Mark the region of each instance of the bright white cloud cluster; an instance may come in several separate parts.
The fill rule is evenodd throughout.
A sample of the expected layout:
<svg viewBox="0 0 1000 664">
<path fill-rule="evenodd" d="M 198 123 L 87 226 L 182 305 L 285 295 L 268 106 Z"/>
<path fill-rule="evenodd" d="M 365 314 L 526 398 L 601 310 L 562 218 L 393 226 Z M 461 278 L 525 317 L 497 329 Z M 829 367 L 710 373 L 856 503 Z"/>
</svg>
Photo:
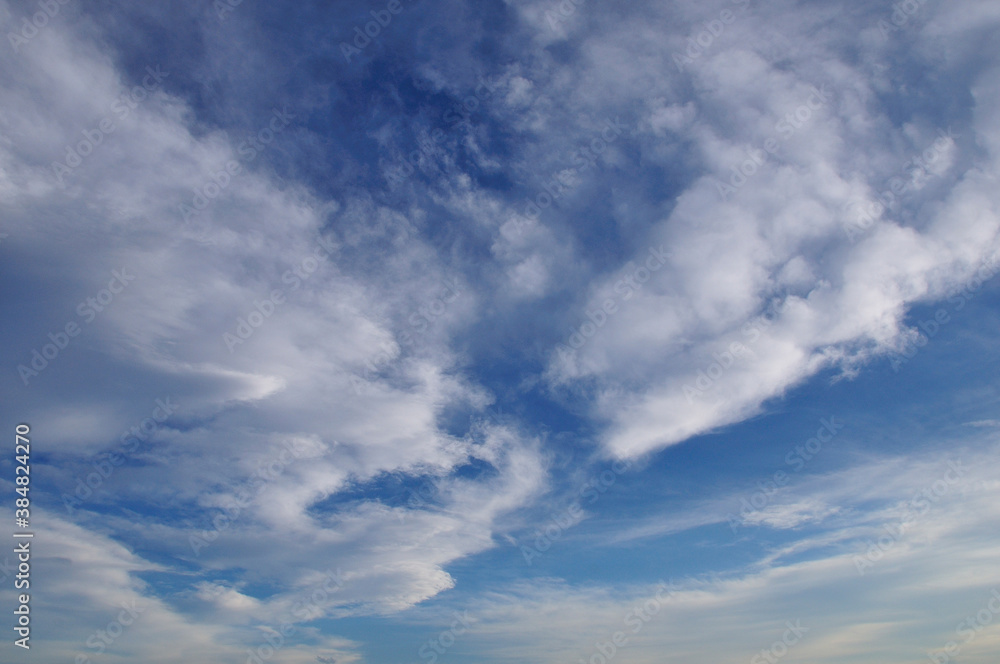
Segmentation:
<svg viewBox="0 0 1000 664">
<path fill-rule="evenodd" d="M 627 48 L 659 55 L 661 63 L 683 47 L 669 40 L 656 44 L 631 20 L 608 22 L 581 36 L 581 52 L 604 55 L 581 60 L 552 93 L 594 110 L 593 81 L 612 82 L 622 98 L 654 100 L 631 131 L 652 164 L 677 159 L 676 151 L 662 146 L 685 140 L 701 168 L 644 236 L 629 264 L 592 283 L 593 293 L 577 316 L 586 327 L 553 352 L 549 372 L 552 384 L 572 390 L 583 384 L 594 399 L 594 414 L 608 421 L 607 448 L 619 457 L 645 453 L 752 415 L 767 401 L 826 367 L 853 373 L 859 363 L 898 347 L 907 334 L 902 318 L 913 303 L 944 298 L 977 283 L 977 272 L 995 273 L 1000 228 L 995 187 L 1000 155 L 991 146 L 999 121 L 992 102 L 998 93 L 992 62 L 970 79 L 973 104 L 970 117 L 916 117 L 896 127 L 879 99 L 899 92 L 879 89 L 880 82 L 903 79 L 905 71 L 872 79 L 869 64 L 850 65 L 838 30 L 806 40 L 805 33 L 826 19 L 825 14 L 762 6 L 743 9 L 714 45 L 684 69 L 649 82 L 641 59 L 629 66 L 609 55 Z M 940 8 L 908 37 L 958 42 L 972 27 L 949 17 L 963 8 Z M 783 32 L 802 57 L 770 62 L 753 39 L 770 25 Z M 934 62 L 918 45 L 910 53 L 920 65 L 944 76 L 968 68 L 968 54 L 959 51 Z M 891 41 L 867 40 L 866 59 L 878 62 L 896 52 Z M 672 254 L 663 268 L 647 265 L 648 249 L 663 246 Z M 606 321 L 598 313 L 606 303 L 614 303 Z M 687 86 L 699 91 L 692 106 Z"/>
<path fill-rule="evenodd" d="M 344 590 L 317 612 L 380 613 L 402 610 L 454 585 L 443 565 L 491 546 L 492 522 L 531 499 L 545 480 L 537 444 L 507 429 L 491 428 L 460 438 L 443 431 L 438 420 L 447 409 L 481 410 L 492 397 L 456 372 L 456 355 L 447 347 L 448 329 L 474 309 L 476 294 L 438 263 L 421 238 L 395 234 L 383 211 L 320 198 L 301 187 L 281 182 L 254 163 L 283 125 L 267 123 L 248 145 L 217 133 L 195 133 L 187 104 L 155 87 L 124 116 L 115 110 L 133 86 L 90 38 L 54 21 L 15 59 L 4 58 L 0 81 L 6 103 L 3 132 L 18 141 L 2 147 L 6 224 L 40 294 L 51 289 L 70 294 L 52 300 L 51 330 L 75 320 L 83 330 L 46 366 L 26 375 L 27 389 L 42 390 L 63 383 L 55 419 L 44 416 L 54 404 L 28 399 L 24 405 L 53 452 L 74 460 L 58 479 L 76 519 L 178 557 L 203 570 L 258 569 L 283 591 L 264 603 L 225 585 L 209 604 L 224 616 L 261 621 L 292 599 L 325 564 L 347 573 Z M 343 489 L 400 473 L 426 477 L 441 492 L 441 506 L 424 510 L 364 503 L 333 516 L 312 510 Z M 128 460 L 140 466 L 116 471 L 91 492 L 84 484 L 91 458 L 151 414 L 158 395 L 177 404 L 171 421 L 146 434 Z M 145 643 L 190 642 L 188 661 L 210 661 L 222 655 L 220 627 L 195 626 L 160 602 L 157 636 Z M 397 242 L 377 272 L 342 268 L 341 252 L 367 235 Z M 185 525 L 131 514 L 124 518 L 90 513 L 120 501 L 200 514 Z M 74 304 L 99 290 L 113 270 L 124 270 L 132 281 L 83 321 Z M 483 482 L 444 478 L 473 459 L 493 467 L 497 477 Z M 48 342 L 45 328 L 16 330 L 11 346 L 25 350 Z M 129 571 L 159 568 L 139 562 L 114 568 L 122 600 L 139 596 L 126 581 Z M 84 530 L 65 525 L 67 558 L 84 571 L 97 559 L 72 552 L 69 543 Z M 327 221 L 343 216 L 340 235 L 329 232 Z M 115 375 L 94 372 L 99 362 L 115 367 Z M 174 74 L 157 63 L 150 63 L 165 79 Z M 109 117 L 114 129 L 91 131 Z M 183 629 L 200 634 L 199 640 L 178 636 Z M 31 368 L 30 352 L 17 361 Z"/>
<path fill-rule="evenodd" d="M 270 645 L 285 662 L 362 662 L 363 644 L 339 634 L 333 619 L 412 615 L 460 587 L 451 565 L 494 550 L 567 488 L 554 483 L 575 457 L 640 457 L 745 419 L 822 371 L 849 378 L 916 338 L 905 317 L 914 305 L 971 295 L 1000 269 L 1000 62 L 987 45 L 1000 27 L 1000 8 L 990 1 L 902 2 L 908 9 L 729 2 L 610 5 L 544 1 L 494 3 L 499 33 L 457 3 L 405 10 L 351 66 L 330 74 L 324 58 L 295 60 L 256 33 L 269 20 L 246 5 L 200 25 L 193 53 L 212 61 L 192 70 L 186 53 L 142 62 L 84 9 L 66 5 L 0 65 L 0 238 L 18 310 L 5 332 L 4 398 L 46 443 L 45 478 L 63 497 L 38 515 L 47 549 L 38 570 L 51 597 L 35 607 L 59 637 L 47 640 L 47 658 L 99 657 L 87 640 L 133 602 L 144 609 L 115 642 L 115 653 L 144 661 L 216 662 Z M 747 567 L 684 583 L 628 636 L 628 661 L 747 659 L 778 647 L 789 621 L 809 628 L 786 647 L 790 661 L 911 661 L 952 636 L 920 611 L 939 601 L 957 612 L 978 610 L 982 585 L 994 583 L 995 449 L 987 434 L 967 456 L 974 469 L 918 519 L 910 491 L 940 481 L 939 458 L 854 459 L 849 469 L 794 482 L 739 521 L 779 541 Z M 658 589 L 632 584 L 582 584 L 548 579 L 507 586 L 475 604 L 476 628 L 462 643 L 495 661 L 572 661 L 598 651 Z M 725 524 L 726 495 L 671 514 L 625 521 L 600 544 L 618 546 Z M 482 414 L 496 399 L 548 397 L 579 421 L 575 433 L 511 416 L 487 425 Z M 302 75 L 307 89 L 244 115 L 235 90 L 261 104 L 240 68 L 258 69 L 253 86 Z M 357 123 L 323 136 L 321 109 L 356 102 Z M 990 626 L 961 650 L 967 661 L 985 661 L 1000 636 Z M 415 60 L 398 82 L 381 59 L 386 52 Z M 343 167 L 321 184 L 312 176 L 334 152 Z M 0 1 L 0 14 L 14 31 L 26 9 Z M 93 465 L 108 449 L 122 450 L 127 464 Z M 928 581 L 925 596 L 900 581 L 906 572 Z M 906 523 L 905 535 L 878 545 L 893 524 Z M 517 58 L 493 58 L 516 43 Z"/>
</svg>

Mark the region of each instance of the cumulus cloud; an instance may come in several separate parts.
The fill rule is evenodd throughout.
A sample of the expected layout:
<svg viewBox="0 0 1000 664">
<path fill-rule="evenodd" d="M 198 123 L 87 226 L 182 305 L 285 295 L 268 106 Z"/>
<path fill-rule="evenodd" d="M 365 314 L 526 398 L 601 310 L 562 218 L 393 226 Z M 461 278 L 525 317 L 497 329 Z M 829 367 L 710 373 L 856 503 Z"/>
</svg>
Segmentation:
<svg viewBox="0 0 1000 664">
<path fill-rule="evenodd" d="M 825 14 L 806 10 L 782 20 L 770 7 L 756 7 L 738 15 L 729 31 L 680 73 L 652 84 L 661 101 L 634 128 L 633 138 L 653 146 L 685 140 L 702 165 L 690 183 L 646 230 L 647 243 L 631 254 L 632 263 L 594 282 L 593 295 L 582 305 L 578 319 L 612 301 L 616 312 L 552 351 L 548 373 L 553 386 L 593 396 L 593 413 L 608 423 L 605 445 L 614 456 L 635 456 L 744 419 L 823 368 L 852 373 L 860 363 L 898 348 L 909 332 L 902 319 L 912 305 L 958 292 L 981 270 L 992 270 L 998 247 L 995 187 L 997 156 L 990 148 L 972 154 L 972 143 L 995 133 L 996 115 L 986 110 L 997 88 L 988 68 L 972 74 L 973 100 L 969 118 L 940 114 L 895 124 L 876 100 L 879 94 L 865 69 L 847 62 L 839 36 L 811 38 L 800 50 L 811 54 L 792 64 L 772 62 L 737 40 L 770 22 L 795 35 Z M 599 25 L 584 37 L 589 50 L 646 42 L 638 31 L 626 43 L 621 32 L 635 26 L 619 22 Z M 582 59 L 575 73 L 579 81 L 611 78 L 617 70 L 615 59 Z M 936 37 L 956 41 L 971 27 L 951 27 L 947 10 L 932 18 Z M 942 73 L 967 70 L 967 56 L 957 54 L 938 63 L 920 63 Z M 672 251 L 663 268 L 646 267 L 648 247 L 660 245 Z M 680 77 L 700 91 L 694 111 L 674 89 Z M 649 91 L 648 81 L 618 81 L 624 95 L 642 99 Z M 886 43 L 871 44 L 869 58 L 886 57 Z M 560 92 L 572 98 L 582 84 L 573 80 Z M 676 46 L 658 47 L 664 59 Z M 923 205 L 932 189 L 937 204 Z"/>
<path fill-rule="evenodd" d="M 995 2 L 923 4 L 899 25 L 890 7 L 728 1 L 608 5 L 533 1 L 406 6 L 355 61 L 344 62 L 338 42 L 370 19 L 371 8 L 238 6 L 223 20 L 205 7 L 90 8 L 68 4 L 0 63 L 0 271 L 14 287 L 5 303 L 4 411 L 30 423 L 46 451 L 34 461 L 50 498 L 39 511 L 39 574 L 61 599 L 40 601 L 38 613 L 63 635 L 44 646 L 52 658 L 93 652 L 85 641 L 132 600 L 149 608 L 114 647 L 142 661 L 218 661 L 280 638 L 283 661 L 363 661 L 368 653 L 334 619 L 407 616 L 459 594 L 458 562 L 494 554 L 602 456 L 637 458 L 756 416 L 809 380 L 852 378 L 921 337 L 907 317 L 914 307 L 972 294 L 998 271 L 999 64 L 989 47 L 1000 18 Z M 796 647 L 797 658 L 885 661 L 887 644 L 946 633 L 898 610 L 913 598 L 894 570 L 913 569 L 949 607 L 979 607 L 973 588 L 990 581 L 991 456 L 982 452 L 975 473 L 917 521 L 911 490 L 934 489 L 940 460 L 883 458 L 792 483 L 740 522 L 774 541 L 755 561 L 715 578 L 688 578 L 632 641 L 634 657 L 752 657 L 800 618 L 815 630 Z M 585 657 L 658 588 L 631 581 L 615 586 L 546 577 L 484 593 L 470 641 L 500 661 Z M 728 489 L 676 512 L 623 519 L 603 544 L 616 546 L 721 526 L 736 499 Z M 886 524 L 907 524 L 873 569 L 858 573 L 858 542 L 878 541 Z M 5 28 L 17 35 L 35 7 L 0 1 Z M 963 656 L 983 657 L 997 636 L 988 629 Z M 802 600 L 817 594 L 842 600 L 815 608 Z M 515 406 L 489 423 L 484 412 L 498 404 Z M 996 423 L 978 415 L 969 424 L 982 432 Z"/>
</svg>

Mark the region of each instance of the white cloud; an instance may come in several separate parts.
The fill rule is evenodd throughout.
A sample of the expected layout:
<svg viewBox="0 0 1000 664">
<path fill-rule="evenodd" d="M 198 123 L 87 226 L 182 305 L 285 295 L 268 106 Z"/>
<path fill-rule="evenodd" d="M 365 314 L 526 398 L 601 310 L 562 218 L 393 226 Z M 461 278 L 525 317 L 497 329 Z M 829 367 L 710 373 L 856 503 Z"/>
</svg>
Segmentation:
<svg viewBox="0 0 1000 664">
<path fill-rule="evenodd" d="M 663 654 L 716 661 L 746 661 L 781 637 L 789 620 L 809 630 L 789 652 L 788 661 L 841 661 L 848 656 L 862 662 L 909 662 L 956 639 L 955 624 L 984 607 L 1000 578 L 989 561 L 997 554 L 997 544 L 988 524 L 996 518 L 996 446 L 979 444 L 975 449 L 954 450 L 952 456 L 933 455 L 870 460 L 789 488 L 799 499 L 758 513 L 768 525 L 785 528 L 803 524 L 805 515 L 826 516 L 822 530 L 810 529 L 749 566 L 692 578 L 662 579 L 676 583 L 677 592 L 655 607 L 656 585 L 571 584 L 557 579 L 520 584 L 471 601 L 465 608 L 478 619 L 464 649 L 495 661 L 537 661 L 541 652 L 548 661 L 586 660 L 619 629 L 629 638 L 617 658 L 632 662 L 660 662 Z M 966 472 L 937 496 L 929 509 L 911 517 L 904 534 L 893 542 L 883 541 L 882 555 L 859 575 L 856 560 L 908 511 L 915 492 L 933 488 L 949 469 L 948 460 L 958 460 Z M 984 629 L 962 654 L 973 662 L 989 662 L 990 649 L 1000 635 L 995 623 Z M 635 621 L 645 605 L 649 621 Z M 882 507 L 857 509 L 876 500 Z"/>
<path fill-rule="evenodd" d="M 116 447 L 123 431 L 149 417 L 155 397 L 170 396 L 178 410 L 76 507 L 73 519 L 174 555 L 207 575 L 241 565 L 271 576 L 278 590 L 266 600 L 227 587 L 211 600 L 203 595 L 218 584 L 193 575 L 200 597 L 219 614 L 264 619 L 272 608 L 287 605 L 304 578 L 336 560 L 350 575 L 346 589 L 325 611 L 393 613 L 454 585 L 444 565 L 492 546 L 493 523 L 539 493 L 546 480 L 536 441 L 496 428 L 463 437 L 446 432 L 441 423 L 448 410 L 481 410 L 493 397 L 459 373 L 460 357 L 448 347 L 451 331 L 474 313 L 476 295 L 399 216 L 355 200 L 331 201 L 270 174 L 261 156 L 247 157 L 236 139 L 196 128 L 190 107 L 161 88 L 123 119 L 114 116 L 114 101 L 132 85 L 90 35 L 54 21 L 19 57 L 0 63 L 0 96 L 18 101 L 4 112 L 5 130 L 17 130 L 17 143 L 0 147 L 7 198 L 7 218 L 24 261 L 44 256 L 56 270 L 30 266 L 30 297 L 51 297 L 53 313 L 39 325 L 78 321 L 83 331 L 25 390 L 12 392 L 57 459 L 86 459 L 78 465 L 50 469 L 60 490 L 72 496 L 96 451 Z M 355 485 L 374 482 L 393 474 L 421 476 L 439 485 L 443 505 L 432 511 L 368 503 L 329 512 L 322 502 Z M 108 113 L 119 123 L 59 185 L 49 165 Z M 108 272 L 123 266 L 136 277 L 91 323 L 79 320 L 74 305 L 106 284 Z M 254 497 L 197 556 L 189 543 L 192 534 L 204 534 L 242 492 Z M 101 516 L 92 510 L 124 502 L 195 517 Z M 349 250 L 385 241 L 396 244 L 376 265 L 354 264 Z M 453 470 L 476 458 L 495 473 L 480 481 L 449 479 Z M 45 342 L 46 327 L 18 330 L 9 341 L 19 352 Z M 166 624 L 150 645 L 166 642 L 185 620 L 165 613 Z M 62 383 L 64 397 L 57 403 L 34 397 L 38 390 Z M 198 215 L 179 209 L 180 204 L 201 208 L 194 193 L 218 192 Z M 224 619 L 191 643 L 218 639 Z M 232 160 L 240 162 L 241 172 L 220 177 Z M 294 440 L 300 452 L 289 457 L 282 452 Z M 221 651 L 216 646 L 198 655 L 206 659 Z"/>
<path fill-rule="evenodd" d="M 999 91 L 987 65 L 974 74 L 972 119 L 922 117 L 896 127 L 879 104 L 867 73 L 845 61 L 838 32 L 804 34 L 825 12 L 801 8 L 791 17 L 765 6 L 750 8 L 682 77 L 696 87 L 696 115 L 690 120 L 676 90 L 676 75 L 646 82 L 637 72 L 647 71 L 640 57 L 626 76 L 616 58 L 583 58 L 556 93 L 594 107 L 592 80 L 613 81 L 620 100 L 659 95 L 633 136 L 665 155 L 660 145 L 690 141 L 705 165 L 666 213 L 649 229 L 649 244 L 668 246 L 672 256 L 666 268 L 657 271 L 570 359 L 553 350 L 547 375 L 556 389 L 597 396 L 592 413 L 610 424 L 604 441 L 610 454 L 621 456 L 639 455 L 743 419 L 823 368 L 838 367 L 849 374 L 867 359 L 897 347 L 908 334 L 901 321 L 908 308 L 918 302 L 940 299 L 963 284 L 1000 249 L 1000 221 L 995 214 L 998 155 L 989 142 L 998 125 L 991 100 Z M 858 199 L 874 200 L 905 160 L 939 140 L 933 124 L 953 126 L 959 143 L 943 145 L 933 168 L 934 186 L 907 190 L 864 232 L 849 236 L 845 229 L 856 222 Z M 667 59 L 670 47 L 656 47 L 634 22 L 601 23 L 584 37 L 584 53 L 627 49 Z M 792 64 L 771 62 L 740 46 L 739 41 L 768 23 L 776 23 L 800 56 Z M 750 345 L 740 329 L 783 300 L 790 303 L 775 324 L 755 338 L 751 354 L 727 367 L 712 366 L 734 341 Z M 586 309 L 595 310 L 606 298 L 625 299 L 614 287 L 628 273 L 624 270 L 596 279 Z M 941 74 L 966 68 L 965 55 L 957 54 L 933 65 Z M 960 42 L 970 26 L 945 31 L 942 23 L 935 28 L 938 39 Z M 708 370 L 712 381 L 692 399 L 690 390 Z M 968 150 L 981 137 L 985 151 L 973 156 Z M 871 46 L 873 59 L 885 57 L 881 46 Z M 680 137 L 674 133 L 685 123 L 693 124 Z M 631 255 L 640 264 L 646 248 Z"/>
<path fill-rule="evenodd" d="M 542 372 L 552 390 L 603 426 L 603 446 L 609 455 L 639 456 L 748 417 L 824 368 L 850 373 L 908 337 L 902 318 L 912 304 L 941 299 L 996 255 L 1000 88 L 993 61 L 970 66 L 969 38 L 1000 20 L 992 3 L 968 1 L 929 11 L 910 38 L 882 42 L 869 17 L 829 7 L 751 6 L 694 62 L 679 73 L 672 58 L 699 25 L 735 3 L 636 6 L 627 12 L 587 3 L 553 28 L 544 14 L 554 2 L 519 3 L 514 9 L 530 31 L 527 54 L 501 72 L 480 124 L 454 137 L 456 153 L 441 149 L 423 173 L 395 191 L 402 204 L 343 187 L 335 200 L 270 170 L 267 150 L 247 158 L 238 139 L 202 125 L 193 107 L 161 85 L 124 118 L 114 108 L 132 86 L 90 22 L 54 21 L 22 53 L 0 61 L 0 172 L 7 250 L 15 257 L 26 307 L 45 301 L 45 312 L 12 322 L 6 341 L 21 363 L 78 315 L 76 305 L 104 288 L 112 269 L 130 269 L 137 278 L 37 376 L 4 394 L 48 444 L 47 481 L 72 494 L 92 455 L 150 416 L 154 399 L 170 395 L 179 409 L 73 513 L 74 523 L 44 512 L 48 550 L 38 569 L 61 602 L 39 602 L 39 616 L 66 635 L 49 646 L 52 657 L 71 659 L 94 628 L 93 615 L 132 600 L 149 603 L 148 614 L 115 646 L 123 656 L 142 661 L 217 661 L 273 635 L 272 616 L 290 612 L 331 565 L 343 569 L 345 582 L 317 610 L 330 617 L 397 614 L 457 586 L 447 566 L 489 548 L 519 510 L 547 494 L 545 438 L 509 427 L 456 426 L 494 399 L 471 375 L 480 331 L 520 332 L 526 316 L 539 312 L 538 328 L 560 341 L 608 299 L 618 306 L 570 359 L 554 352 Z M 958 613 L 977 609 L 982 583 L 998 583 L 989 528 L 997 488 L 983 458 L 975 480 L 949 496 L 864 578 L 856 577 L 854 545 L 904 513 L 913 480 L 933 480 L 930 462 L 884 461 L 789 488 L 772 504 L 744 519 L 794 539 L 729 578 L 689 580 L 653 624 L 631 641 L 630 659 L 749 658 L 800 616 L 812 631 L 789 659 L 881 661 L 917 657 L 949 632 L 926 607 L 939 600 Z M 479 603 L 477 631 L 466 643 L 500 659 L 579 658 L 619 625 L 651 588 L 575 588 L 552 581 L 508 588 Z M 903 121 L 886 111 L 886 97 L 910 95 L 889 67 L 896 49 L 930 69 L 932 79 L 968 81 L 954 107 L 929 103 Z M 858 211 L 951 123 L 959 135 L 935 163 L 926 187 L 916 181 L 861 232 L 846 234 Z M 304 624 L 281 654 L 289 662 L 360 660 L 357 643 Z M 720 501 L 635 526 L 609 541 L 619 543 L 720 522 Z M 436 498 L 416 507 L 351 496 L 399 479 L 428 481 Z M 117 125 L 70 173 L 58 176 L 51 167 L 107 116 Z M 619 117 L 626 130 L 586 172 L 577 172 L 573 157 Z M 526 219 L 526 205 L 557 174 L 575 183 L 536 219 Z M 189 544 L 255 485 L 264 488 L 196 553 Z M 457 151 L 487 175 L 503 172 L 527 198 L 477 184 Z M 444 247 L 422 232 L 449 214 L 462 221 L 459 239 Z M 492 124 L 523 140 L 501 169 Z M 666 259 L 639 287 L 620 288 L 661 247 Z M 183 576 L 176 593 L 137 580 L 150 572 Z M 997 633 L 990 629 L 964 655 L 984 662 Z M 198 215 L 179 209 L 212 186 L 221 190 Z M 536 360 L 547 351 L 522 332 L 512 343 Z M 264 594 L 230 578 L 238 569 L 275 588 Z M 934 590 L 924 597 L 899 582 L 902 568 Z M 391 154 L 391 127 L 385 124 L 370 136 Z M 153 564 L 121 543 L 180 562 Z M 450 86 L 427 66 L 439 92 Z M 219 176 L 235 160 L 243 172 Z M 456 57 L 456 70 L 476 67 Z"/>
<path fill-rule="evenodd" d="M 744 518 L 744 522 L 749 525 L 764 525 L 777 529 L 791 529 L 807 523 L 819 522 L 838 512 L 839 508 L 809 501 L 785 505 L 770 505 L 758 511 L 751 512 Z"/>
</svg>

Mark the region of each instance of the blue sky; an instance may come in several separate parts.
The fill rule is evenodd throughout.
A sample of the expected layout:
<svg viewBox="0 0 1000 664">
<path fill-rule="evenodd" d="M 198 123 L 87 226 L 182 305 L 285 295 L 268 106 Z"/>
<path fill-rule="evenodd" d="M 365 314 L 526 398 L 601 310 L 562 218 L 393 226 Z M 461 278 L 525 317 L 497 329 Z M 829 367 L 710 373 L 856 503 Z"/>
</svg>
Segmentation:
<svg viewBox="0 0 1000 664">
<path fill-rule="evenodd" d="M 766 662 L 992 662 L 1000 649 L 998 331 L 1000 323 L 1000 5 L 985 0 L 876 2 L 520 2 L 158 3 L 0 2 L 0 265 L 3 344 L 0 421 L 31 424 L 32 650 L 15 647 L 9 622 L 3 662 L 539 663 Z M 14 455 L 0 459 L 7 518 L 14 524 Z M 16 606 L 9 554 L 0 554 L 3 607 Z"/>
</svg>

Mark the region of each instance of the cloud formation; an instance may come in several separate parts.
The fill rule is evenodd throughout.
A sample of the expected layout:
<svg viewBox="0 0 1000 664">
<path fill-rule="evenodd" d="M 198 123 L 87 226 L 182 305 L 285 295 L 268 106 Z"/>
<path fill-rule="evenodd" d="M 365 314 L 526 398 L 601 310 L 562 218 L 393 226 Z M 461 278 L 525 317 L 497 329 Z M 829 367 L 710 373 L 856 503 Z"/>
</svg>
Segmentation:
<svg viewBox="0 0 1000 664">
<path fill-rule="evenodd" d="M 914 353 L 930 345 L 996 350 L 980 329 L 1000 264 L 1000 81 L 994 48 L 1000 8 L 988 1 L 884 5 L 730 1 L 610 5 L 542 0 L 435 4 L 90 6 L 0 1 L 9 51 L 0 61 L 0 268 L 6 284 L 2 413 L 30 423 L 43 451 L 34 456 L 39 552 L 38 646 L 47 658 L 212 662 L 271 651 L 277 662 L 412 660 L 464 610 L 476 620 L 441 656 L 513 661 L 576 660 L 613 646 L 638 662 L 661 655 L 748 659 L 781 646 L 803 661 L 911 661 L 955 638 L 930 607 L 973 612 L 990 599 L 994 491 L 993 388 L 949 378 L 953 411 L 926 425 L 941 436 L 907 454 L 884 422 L 867 439 L 827 430 L 856 451 L 809 456 L 757 506 L 744 511 L 722 468 L 732 458 L 747 459 L 741 482 L 793 434 L 757 432 L 755 419 L 797 399 L 831 417 L 818 387 L 880 379 L 880 367 L 920 373 Z M 583 504 L 559 531 L 563 542 L 525 570 L 519 546 L 575 500 Z M 634 546 L 663 557 L 680 578 L 666 599 L 649 560 L 608 563 Z M 589 502 L 580 488 L 616 458 L 635 462 Z M 998 635 L 986 625 L 961 647 L 967 661 L 985 661 Z M 695 573 L 716 528 L 728 534 L 710 574 Z M 946 476 L 952 441 L 962 441 L 969 476 Z M 694 468 L 689 485 L 668 483 L 675 462 Z M 401 631 L 390 645 L 376 638 L 385 624 Z M 658 616 L 634 613 L 654 596 Z"/>
</svg>

